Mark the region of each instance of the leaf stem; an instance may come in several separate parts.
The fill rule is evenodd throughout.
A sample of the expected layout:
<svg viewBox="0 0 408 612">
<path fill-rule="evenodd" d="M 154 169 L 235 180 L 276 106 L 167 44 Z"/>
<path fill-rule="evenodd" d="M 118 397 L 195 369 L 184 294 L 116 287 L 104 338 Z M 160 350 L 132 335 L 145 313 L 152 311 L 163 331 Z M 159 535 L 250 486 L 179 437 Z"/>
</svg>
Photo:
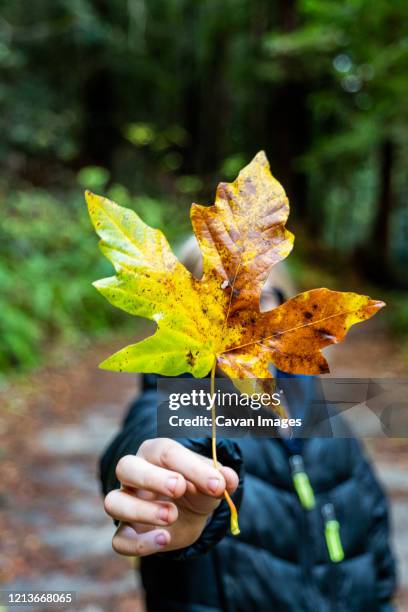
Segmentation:
<svg viewBox="0 0 408 612">
<path fill-rule="evenodd" d="M 231 533 L 237 536 L 240 532 L 238 521 L 238 514 L 235 505 L 226 489 L 224 492 L 224 497 L 230 509 L 230 523 Z M 219 471 L 219 465 L 217 457 L 216 423 L 216 410 L 215 401 L 214 401 L 211 408 L 212 422 L 212 456 L 215 468 Z M 215 398 L 215 382 L 216 358 L 215 356 L 211 372 L 211 394 L 212 398 Z"/>
</svg>

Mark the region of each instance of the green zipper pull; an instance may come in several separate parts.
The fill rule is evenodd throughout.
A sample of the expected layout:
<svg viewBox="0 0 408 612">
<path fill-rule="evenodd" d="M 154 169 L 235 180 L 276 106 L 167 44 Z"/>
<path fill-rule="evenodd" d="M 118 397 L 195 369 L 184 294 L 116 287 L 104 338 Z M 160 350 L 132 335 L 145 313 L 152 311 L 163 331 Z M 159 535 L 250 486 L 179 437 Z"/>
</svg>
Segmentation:
<svg viewBox="0 0 408 612">
<path fill-rule="evenodd" d="M 325 524 L 325 537 L 330 559 L 333 563 L 341 562 L 344 558 L 344 551 L 341 540 L 340 533 L 340 525 L 336 518 L 333 504 L 329 503 L 322 506 L 322 513 Z"/>
<path fill-rule="evenodd" d="M 313 490 L 308 476 L 304 469 L 303 458 L 299 455 L 293 455 L 290 459 L 290 465 L 291 467 L 293 484 L 303 509 L 310 510 L 315 507 L 315 499 Z"/>
</svg>

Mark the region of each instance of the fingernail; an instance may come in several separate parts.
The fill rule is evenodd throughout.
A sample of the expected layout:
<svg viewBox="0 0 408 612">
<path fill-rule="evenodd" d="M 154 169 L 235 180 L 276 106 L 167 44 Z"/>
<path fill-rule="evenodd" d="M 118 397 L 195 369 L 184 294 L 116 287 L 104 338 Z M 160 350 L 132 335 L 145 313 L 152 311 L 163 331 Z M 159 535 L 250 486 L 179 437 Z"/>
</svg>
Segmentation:
<svg viewBox="0 0 408 612">
<path fill-rule="evenodd" d="M 160 507 L 157 514 L 159 519 L 163 521 L 168 521 L 169 512 L 168 508 L 164 507 Z"/>
<path fill-rule="evenodd" d="M 167 481 L 167 487 L 169 490 L 169 491 L 173 493 L 177 487 L 178 479 L 177 477 L 169 477 Z"/>
<path fill-rule="evenodd" d="M 158 546 L 165 546 L 167 543 L 167 538 L 165 534 L 161 533 L 155 537 L 155 541 Z"/>
<path fill-rule="evenodd" d="M 137 539 L 137 534 L 135 530 L 131 526 L 127 525 L 121 529 L 121 535 L 126 538 L 135 539 Z"/>
<path fill-rule="evenodd" d="M 219 487 L 220 481 L 220 479 L 218 478 L 210 478 L 208 481 L 208 487 L 212 492 L 216 492 Z"/>
</svg>

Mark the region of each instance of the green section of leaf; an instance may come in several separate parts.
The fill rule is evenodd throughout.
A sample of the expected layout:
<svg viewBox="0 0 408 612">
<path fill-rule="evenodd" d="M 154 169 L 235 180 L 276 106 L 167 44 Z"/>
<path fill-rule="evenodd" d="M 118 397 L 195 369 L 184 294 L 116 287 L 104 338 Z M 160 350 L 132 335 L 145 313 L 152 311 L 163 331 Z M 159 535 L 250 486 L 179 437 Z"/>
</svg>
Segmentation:
<svg viewBox="0 0 408 612">
<path fill-rule="evenodd" d="M 211 347 L 210 323 L 203 314 L 195 280 L 174 255 L 167 241 L 161 232 L 146 225 L 134 211 L 120 207 L 109 200 L 87 192 L 86 196 L 90 217 L 101 240 L 101 250 L 115 267 L 117 275 L 96 282 L 95 287 L 114 305 L 131 314 L 155 321 L 158 325 L 158 330 L 152 338 L 123 350 L 104 363 L 102 367 L 128 371 L 155 372 L 171 376 L 187 371 L 200 376 L 207 374 L 214 359 L 214 352 Z"/>
<path fill-rule="evenodd" d="M 138 343 L 129 346 L 116 353 L 100 364 L 101 368 L 110 370 L 119 371 L 149 373 L 153 372 L 168 376 L 177 376 L 188 371 L 196 377 L 203 377 L 207 375 L 211 368 L 215 357 L 209 348 L 203 347 L 200 342 L 193 342 L 191 338 L 171 329 L 162 327 L 152 336 Z"/>
</svg>

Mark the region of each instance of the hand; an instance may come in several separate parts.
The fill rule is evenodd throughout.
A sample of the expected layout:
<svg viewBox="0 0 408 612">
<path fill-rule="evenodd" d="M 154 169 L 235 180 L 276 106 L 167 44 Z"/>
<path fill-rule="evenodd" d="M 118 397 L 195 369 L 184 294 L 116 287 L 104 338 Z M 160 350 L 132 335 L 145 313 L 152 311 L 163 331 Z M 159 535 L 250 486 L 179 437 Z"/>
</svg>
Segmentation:
<svg viewBox="0 0 408 612">
<path fill-rule="evenodd" d="M 203 531 L 209 517 L 219 504 L 225 489 L 230 493 L 234 492 L 238 485 L 238 477 L 234 470 L 220 465 L 220 470 L 214 468 L 212 460 L 193 452 L 175 441 L 164 438 L 146 440 L 140 447 L 137 455 L 127 455 L 117 463 L 116 474 L 122 488 L 110 492 L 105 499 L 105 510 L 112 517 L 121 522 L 113 538 L 112 544 L 115 551 L 120 554 L 132 556 L 144 556 L 163 551 L 175 550 L 189 546 L 197 540 Z"/>
</svg>

